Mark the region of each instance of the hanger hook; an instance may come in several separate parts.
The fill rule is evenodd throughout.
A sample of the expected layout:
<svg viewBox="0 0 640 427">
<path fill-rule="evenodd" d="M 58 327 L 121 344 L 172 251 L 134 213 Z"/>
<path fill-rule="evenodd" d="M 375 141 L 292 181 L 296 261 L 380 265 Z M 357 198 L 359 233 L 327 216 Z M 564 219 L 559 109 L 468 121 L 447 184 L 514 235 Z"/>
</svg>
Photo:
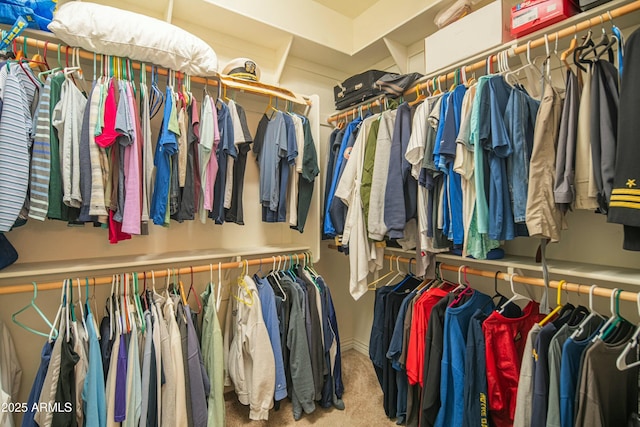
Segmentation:
<svg viewBox="0 0 640 427">
<path fill-rule="evenodd" d="M 610 311 L 612 316 L 615 315 L 615 295 L 619 288 L 614 288 L 611 293 L 610 296 Z"/>
<path fill-rule="evenodd" d="M 458 285 L 461 285 L 462 283 L 461 273 L 463 268 L 466 266 L 462 265 L 458 267 Z"/>
<path fill-rule="evenodd" d="M 494 291 L 497 296 L 498 293 L 498 277 L 501 273 L 501 271 L 496 271 L 494 275 Z"/>
<path fill-rule="evenodd" d="M 611 13 L 608 9 L 607 12 L 608 18 L 612 25 L 612 26 L 614 25 L 613 22 L 613 18 Z"/>
<path fill-rule="evenodd" d="M 589 307 L 590 311 L 593 311 L 593 301 L 594 291 L 597 287 L 598 286 L 594 284 L 590 287 L 589 292 Z M 640 293 L 639 294 L 640 296 Z"/>
<path fill-rule="evenodd" d="M 513 274 L 511 274 L 509 279 L 510 283 L 511 290 L 514 295 L 516 294 L 514 284 L 514 277 L 519 275 L 515 273 Z"/>
</svg>

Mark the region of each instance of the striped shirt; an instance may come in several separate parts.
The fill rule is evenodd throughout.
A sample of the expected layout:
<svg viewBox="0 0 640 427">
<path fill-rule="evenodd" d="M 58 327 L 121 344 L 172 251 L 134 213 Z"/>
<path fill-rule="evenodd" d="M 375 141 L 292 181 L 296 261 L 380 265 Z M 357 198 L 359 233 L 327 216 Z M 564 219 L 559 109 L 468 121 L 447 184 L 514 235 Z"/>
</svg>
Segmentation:
<svg viewBox="0 0 640 427">
<path fill-rule="evenodd" d="M 18 217 L 26 199 L 29 180 L 29 150 L 32 120 L 30 110 L 30 106 L 35 94 L 35 85 L 23 82 L 21 72 L 27 80 L 25 71 L 20 69 L 20 65 L 14 64 L 9 70 L 3 92 L 3 108 L 0 120 L 0 232 L 9 231 Z"/>
<path fill-rule="evenodd" d="M 36 131 L 31 160 L 30 203 L 29 218 L 41 221 L 45 220 L 48 211 L 49 197 L 48 191 L 50 176 L 50 112 L 49 108 L 51 84 L 49 79 L 45 85 L 40 96 L 37 113 Z"/>
</svg>

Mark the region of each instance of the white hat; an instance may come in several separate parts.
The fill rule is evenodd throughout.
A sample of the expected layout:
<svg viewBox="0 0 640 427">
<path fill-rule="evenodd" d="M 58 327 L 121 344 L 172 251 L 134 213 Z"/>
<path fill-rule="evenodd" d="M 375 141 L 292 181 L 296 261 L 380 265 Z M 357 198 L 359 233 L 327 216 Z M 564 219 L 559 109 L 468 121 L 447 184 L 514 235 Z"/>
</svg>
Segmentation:
<svg viewBox="0 0 640 427">
<path fill-rule="evenodd" d="M 237 58 L 230 61 L 225 67 L 222 71 L 222 75 L 223 74 L 229 75 L 238 78 L 254 81 L 260 81 L 260 69 L 256 63 L 252 60 L 247 58 Z"/>
</svg>

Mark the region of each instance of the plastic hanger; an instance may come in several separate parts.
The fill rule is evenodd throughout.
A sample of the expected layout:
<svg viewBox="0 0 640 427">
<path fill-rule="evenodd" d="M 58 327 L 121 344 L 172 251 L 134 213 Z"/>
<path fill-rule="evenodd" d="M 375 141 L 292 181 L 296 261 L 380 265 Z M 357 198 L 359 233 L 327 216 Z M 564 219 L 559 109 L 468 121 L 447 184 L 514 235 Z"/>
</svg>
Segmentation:
<svg viewBox="0 0 640 427">
<path fill-rule="evenodd" d="M 615 304 L 616 294 L 621 291 L 618 287 L 612 290 L 610 297 L 610 309 L 611 315 L 605 324 L 601 327 L 600 332 L 596 335 L 592 341 L 594 342 L 598 339 L 603 339 L 604 334 L 610 329 L 612 325 L 619 321 L 617 318 L 615 310 Z"/>
<path fill-rule="evenodd" d="M 87 332 L 88 330 L 86 324 L 84 307 L 84 303 L 82 302 L 81 291 L 81 285 L 80 278 L 77 278 L 78 296 L 78 305 L 80 309 L 81 315 L 81 322 L 84 328 L 84 331 Z"/>
<path fill-rule="evenodd" d="M 454 294 L 458 289 L 462 289 L 462 293 L 461 291 L 454 300 L 450 303 L 449 307 L 455 307 L 459 303 L 460 303 L 465 296 L 470 294 L 475 291 L 470 287 L 470 283 L 468 282 L 466 272 L 467 274 L 467 266 L 461 266 L 458 270 L 458 282 L 459 284 L 457 288 L 452 291 Z M 465 283 L 462 285 L 461 276 L 461 270 L 464 270 L 464 279 Z"/>
<path fill-rule="evenodd" d="M 403 274 L 401 271 L 399 267 L 399 256 L 396 256 L 396 267 L 395 271 L 396 273 L 391 279 L 386 282 L 384 286 L 389 286 L 395 282 L 400 276 L 401 278 Z"/>
<path fill-rule="evenodd" d="M 557 304 L 555 308 L 537 324 L 542 327 L 546 324 L 552 319 L 562 310 L 563 306 L 561 302 L 561 295 L 562 289 L 566 283 L 566 280 L 562 280 L 558 283 L 557 292 Z"/>
<path fill-rule="evenodd" d="M 567 70 L 571 70 L 571 66 L 567 60 L 567 59 L 576 48 L 577 46 L 577 34 L 574 34 L 574 36 L 571 40 L 570 44 L 567 50 L 563 51 L 560 58 L 562 63 L 564 64 Z"/>
<path fill-rule="evenodd" d="M 144 334 L 146 327 L 146 322 L 143 309 L 140 298 L 139 289 L 139 283 L 138 274 L 134 271 L 131 275 L 133 279 L 133 283 L 134 289 L 133 293 L 136 312 L 141 333 Z"/>
<path fill-rule="evenodd" d="M 640 360 L 637 360 L 631 363 L 627 363 L 627 358 L 630 352 L 635 349 L 634 354 L 637 354 L 637 348 L 640 341 L 640 326 L 639 324 L 633 335 L 619 356 L 616 361 L 616 365 L 618 369 L 622 371 L 633 368 L 640 365 Z M 636 301 L 637 303 L 638 312 L 640 315 L 640 294 L 638 292 Z"/>
<path fill-rule="evenodd" d="M 392 262 L 393 262 L 394 257 L 392 254 L 389 259 L 389 270 L 387 273 L 371 282 L 367 285 L 369 290 L 374 290 L 377 288 L 376 285 L 394 273 Z"/>
<path fill-rule="evenodd" d="M 524 300 L 531 301 L 531 298 L 527 296 L 522 295 L 516 292 L 515 290 L 513 278 L 519 275 L 515 274 L 511 274 L 509 280 L 511 289 L 513 296 L 507 301 L 498 309 L 498 313 L 502 314 L 505 308 L 506 307 L 510 304 L 516 301 L 520 300 Z"/>
<path fill-rule="evenodd" d="M 153 64 L 151 67 L 151 90 L 149 99 L 150 111 L 150 117 L 151 119 L 155 117 L 161 109 L 164 102 L 164 96 L 163 92 L 159 89 L 158 84 L 158 77 L 157 68 Z"/>
<path fill-rule="evenodd" d="M 573 61 L 576 66 L 583 71 L 585 72 L 588 70 L 582 64 L 591 64 L 591 61 L 584 60 L 581 56 L 582 52 L 594 46 L 594 43 L 592 39 L 592 32 L 590 28 L 585 36 L 582 44 L 574 49 L 573 54 Z"/>
<path fill-rule="evenodd" d="M 247 284 L 245 280 L 245 276 L 247 275 L 248 264 L 248 260 L 242 260 L 242 271 L 238 278 L 237 283 L 239 288 L 243 290 L 250 298 L 250 300 L 236 296 L 235 294 L 232 295 L 237 301 L 249 307 L 253 305 L 254 301 L 254 297 L 253 292 L 249 289 Z"/>
<path fill-rule="evenodd" d="M 33 288 L 33 296 L 29 304 L 12 314 L 12 320 L 15 324 L 28 331 L 40 336 L 45 337 L 49 337 L 51 334 L 38 331 L 28 326 L 17 320 L 17 316 L 26 311 L 30 308 L 32 308 L 51 330 L 51 328 L 55 329 L 54 326 L 48 319 L 36 304 L 37 294 L 37 286 L 36 282 L 32 282 Z M 55 335 L 56 337 L 59 331 L 55 330 Z"/>
</svg>

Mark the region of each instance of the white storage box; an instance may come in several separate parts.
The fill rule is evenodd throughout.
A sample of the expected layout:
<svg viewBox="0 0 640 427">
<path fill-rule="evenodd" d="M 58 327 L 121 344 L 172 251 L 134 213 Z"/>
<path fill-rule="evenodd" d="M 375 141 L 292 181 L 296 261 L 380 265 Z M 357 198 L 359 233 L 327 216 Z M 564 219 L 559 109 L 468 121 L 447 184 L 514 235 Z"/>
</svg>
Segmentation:
<svg viewBox="0 0 640 427">
<path fill-rule="evenodd" d="M 509 26 L 510 18 L 510 7 L 507 1 L 497 0 L 434 33 L 425 39 L 425 50 L 426 74 L 428 74 L 451 65 L 489 49 L 499 46 L 511 39 Z"/>
</svg>

